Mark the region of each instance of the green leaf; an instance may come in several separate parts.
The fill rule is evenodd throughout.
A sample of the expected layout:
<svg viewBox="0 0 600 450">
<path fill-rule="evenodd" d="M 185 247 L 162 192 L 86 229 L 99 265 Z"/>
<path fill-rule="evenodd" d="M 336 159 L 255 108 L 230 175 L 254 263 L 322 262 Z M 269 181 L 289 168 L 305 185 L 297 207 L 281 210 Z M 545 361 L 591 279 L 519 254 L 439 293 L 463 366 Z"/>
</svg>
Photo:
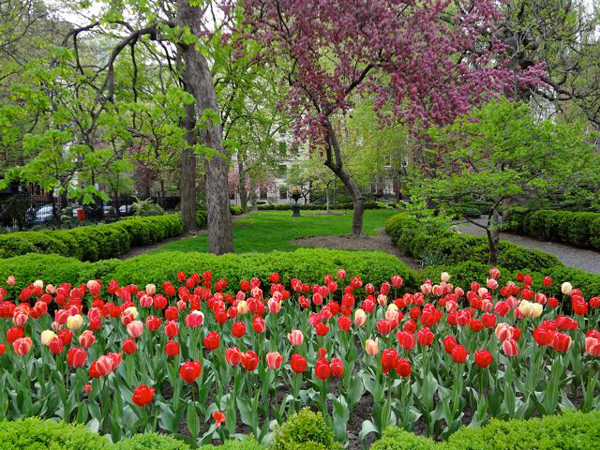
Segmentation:
<svg viewBox="0 0 600 450">
<path fill-rule="evenodd" d="M 192 437 L 198 437 L 200 424 L 198 415 L 195 406 L 190 402 L 187 407 L 187 416 L 186 414 L 188 428 Z"/>
</svg>

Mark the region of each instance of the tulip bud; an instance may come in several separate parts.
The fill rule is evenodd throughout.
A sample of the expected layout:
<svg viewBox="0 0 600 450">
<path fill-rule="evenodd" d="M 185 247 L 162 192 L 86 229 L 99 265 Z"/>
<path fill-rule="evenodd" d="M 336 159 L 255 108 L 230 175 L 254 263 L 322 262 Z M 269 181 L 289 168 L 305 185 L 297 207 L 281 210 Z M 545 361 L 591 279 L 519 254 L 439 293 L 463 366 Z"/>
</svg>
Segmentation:
<svg viewBox="0 0 600 450">
<path fill-rule="evenodd" d="M 292 330 L 292 332 L 288 334 L 288 341 L 289 339 L 291 345 L 301 345 L 303 342 L 303 333 L 299 330 Z"/>
<path fill-rule="evenodd" d="M 570 294 L 572 290 L 572 286 L 571 283 L 567 282 L 564 282 L 561 286 L 561 291 L 564 295 L 568 295 Z"/>
<path fill-rule="evenodd" d="M 366 313 L 361 309 L 359 308 L 355 310 L 354 318 L 354 322 L 357 327 L 362 327 L 366 323 L 367 317 Z"/>
<path fill-rule="evenodd" d="M 6 281 L 6 284 L 9 286 L 14 286 L 16 281 L 14 276 L 9 276 Z"/>
<path fill-rule="evenodd" d="M 440 278 L 442 282 L 446 282 L 447 283 L 450 279 L 450 274 L 447 272 L 442 272 Z"/>
<path fill-rule="evenodd" d="M 46 330 L 41 333 L 41 341 L 42 345 L 48 346 L 51 340 L 58 336 L 51 330 Z"/>
<path fill-rule="evenodd" d="M 365 343 L 365 349 L 368 354 L 372 357 L 376 356 L 379 352 L 379 343 L 377 338 L 373 339 L 367 339 Z"/>
<path fill-rule="evenodd" d="M 70 330 L 77 330 L 82 326 L 83 322 L 83 318 L 80 314 L 76 314 L 68 317 L 66 322 L 67 326 Z"/>
</svg>

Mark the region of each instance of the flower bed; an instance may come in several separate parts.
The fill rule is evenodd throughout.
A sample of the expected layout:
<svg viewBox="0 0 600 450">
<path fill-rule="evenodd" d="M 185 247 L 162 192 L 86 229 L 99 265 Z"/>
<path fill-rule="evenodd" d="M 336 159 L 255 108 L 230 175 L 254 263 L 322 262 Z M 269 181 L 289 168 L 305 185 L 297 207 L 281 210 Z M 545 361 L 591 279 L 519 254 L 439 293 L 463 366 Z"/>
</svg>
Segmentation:
<svg viewBox="0 0 600 450">
<path fill-rule="evenodd" d="M 464 423 L 482 424 L 492 417 L 504 419 L 549 415 L 566 406 L 588 411 L 599 407 L 597 373 L 600 368 L 599 297 L 585 299 L 566 282 L 558 299 L 544 295 L 557 282 L 547 279 L 537 285 L 525 274 L 518 283 L 497 284 L 501 273 L 492 268 L 484 287 L 475 282 L 463 288 L 452 285 L 446 273 L 438 283 L 425 282 L 418 292 L 400 294 L 404 282 L 398 275 L 375 285 L 341 270 L 311 285 L 289 275 L 246 279 L 234 284 L 208 271 L 201 275 L 182 272 L 156 286 L 119 285 L 115 280 L 103 285 L 94 279 L 83 285 L 45 285 L 40 279 L 21 291 L 10 278 L 1 290 L 0 353 L 0 419 L 16 419 L 33 415 L 83 423 L 117 441 L 140 431 L 164 431 L 192 443 L 208 443 L 217 437 L 222 441 L 242 431 L 254 434 L 261 443 L 271 439 L 273 427 L 307 404 L 319 408 L 339 441 L 370 441 L 393 423 L 435 437 L 450 435 Z M 567 305 L 574 311 L 574 317 L 563 315 Z"/>
</svg>

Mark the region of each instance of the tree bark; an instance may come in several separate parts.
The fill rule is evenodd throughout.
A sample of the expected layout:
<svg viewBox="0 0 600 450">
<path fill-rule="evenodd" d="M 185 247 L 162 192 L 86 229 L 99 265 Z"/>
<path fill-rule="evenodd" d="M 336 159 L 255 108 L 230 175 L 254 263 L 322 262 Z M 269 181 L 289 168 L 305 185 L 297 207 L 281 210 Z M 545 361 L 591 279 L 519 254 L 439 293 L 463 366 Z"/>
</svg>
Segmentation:
<svg viewBox="0 0 600 450">
<path fill-rule="evenodd" d="M 364 197 L 358 185 L 343 168 L 343 163 L 339 144 L 336 133 L 328 117 L 326 118 L 327 135 L 327 157 L 325 165 L 331 169 L 343 183 L 353 200 L 353 204 L 354 208 L 352 222 L 352 231 L 351 235 L 354 237 L 365 237 L 363 230 L 364 202 Z"/>
<path fill-rule="evenodd" d="M 187 104 L 185 107 L 185 116 L 183 122 L 184 127 L 187 131 L 185 137 L 189 147 L 183 149 L 181 157 L 180 203 L 180 212 L 185 232 L 189 232 L 197 229 L 196 216 L 196 157 L 194 154 L 193 147 L 196 143 L 195 118 L 195 109 L 194 104 Z M 189 91 L 187 84 L 185 89 Z"/>
<path fill-rule="evenodd" d="M 240 199 L 241 206 L 243 213 L 246 213 L 248 209 L 248 198 L 245 180 L 244 173 L 244 164 L 241 156 L 241 152 L 238 151 L 237 159 L 238 161 L 239 186 L 238 188 Z"/>
<path fill-rule="evenodd" d="M 209 252 L 216 254 L 221 254 L 233 252 L 233 244 L 232 223 L 229 205 L 228 184 L 228 158 L 222 143 L 222 132 L 220 124 L 208 120 L 199 134 L 206 146 L 214 150 L 214 154 L 205 160 L 208 221 Z M 197 111 L 197 117 L 201 117 L 206 110 L 210 109 L 214 111 L 215 117 L 219 117 L 219 111 L 216 96 L 208 62 L 201 52 L 197 51 L 193 44 L 179 43 L 186 66 L 184 82 L 194 97 Z M 186 0 L 178 0 L 178 19 L 180 24 L 185 27 L 189 27 L 193 34 L 198 34 L 201 12 L 199 8 L 190 6 Z"/>
<path fill-rule="evenodd" d="M 497 209 L 493 209 L 489 217 L 488 226 L 486 229 L 486 233 L 488 238 L 489 248 L 489 256 L 488 263 L 491 265 L 496 265 L 498 261 L 499 252 L 500 234 L 500 226 L 502 222 L 502 218 L 498 213 Z"/>
<path fill-rule="evenodd" d="M 330 205 L 329 184 L 326 184 L 325 192 L 326 194 L 326 214 L 330 215 Z"/>
</svg>

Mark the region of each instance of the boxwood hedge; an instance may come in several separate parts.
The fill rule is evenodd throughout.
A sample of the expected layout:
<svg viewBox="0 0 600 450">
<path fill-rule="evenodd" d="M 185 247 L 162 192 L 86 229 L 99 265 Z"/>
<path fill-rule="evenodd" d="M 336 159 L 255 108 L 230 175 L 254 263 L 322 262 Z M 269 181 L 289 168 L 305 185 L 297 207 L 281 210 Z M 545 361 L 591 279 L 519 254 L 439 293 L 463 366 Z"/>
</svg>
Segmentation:
<svg viewBox="0 0 600 450">
<path fill-rule="evenodd" d="M 157 243 L 167 238 L 183 234 L 183 225 L 179 215 L 172 215 L 127 218 L 110 224 L 84 226 L 66 230 L 28 231 L 0 235 L 0 257 L 5 258 L 31 253 L 52 254 L 71 256 L 84 261 L 94 261 L 113 257 L 126 253 L 130 247 Z M 199 226 L 206 226 L 205 215 L 199 212 Z"/>
<path fill-rule="evenodd" d="M 530 211 L 519 209 L 513 209 L 508 212 L 508 230 L 523 235 L 528 235 L 536 239 L 555 242 L 560 242 L 579 247 L 600 250 L 600 213 L 592 212 L 580 212 L 545 210 Z"/>
<path fill-rule="evenodd" d="M 437 254 L 445 265 L 454 265 L 466 260 L 484 263 L 488 260 L 488 240 L 484 237 L 467 235 L 449 232 L 445 233 L 433 233 L 423 230 L 415 220 L 406 214 L 400 213 L 391 217 L 386 223 L 386 231 L 391 237 L 394 244 L 404 252 L 417 258 L 421 258 L 429 254 Z M 498 264 L 510 270 L 539 270 L 562 265 L 561 261 L 555 256 L 538 250 L 526 249 L 512 243 L 501 241 Z"/>
<path fill-rule="evenodd" d="M 242 279 L 257 276 L 266 281 L 272 272 L 278 272 L 286 283 L 295 276 L 305 282 L 322 283 L 325 275 L 330 274 L 335 275 L 340 268 L 344 268 L 349 276 L 361 276 L 365 282 L 380 283 L 389 279 L 395 274 L 400 274 L 405 279 L 405 287 L 416 288 L 416 274 L 395 257 L 384 252 L 318 249 L 299 249 L 293 252 L 284 252 L 214 255 L 205 253 L 167 252 L 137 256 L 126 260 L 110 259 L 91 263 L 57 255 L 30 254 L 11 258 L 0 261 L 0 280 L 4 280 L 11 275 L 16 276 L 16 289 L 21 289 L 37 279 L 42 279 L 46 284 L 75 283 L 86 282 L 90 279 L 101 279 L 106 283 L 115 278 L 122 284 L 134 283 L 142 285 L 149 283 L 158 284 L 166 280 L 174 281 L 178 272 L 183 271 L 188 274 L 212 271 L 216 279 L 225 277 L 230 285 L 238 286 Z"/>
</svg>

